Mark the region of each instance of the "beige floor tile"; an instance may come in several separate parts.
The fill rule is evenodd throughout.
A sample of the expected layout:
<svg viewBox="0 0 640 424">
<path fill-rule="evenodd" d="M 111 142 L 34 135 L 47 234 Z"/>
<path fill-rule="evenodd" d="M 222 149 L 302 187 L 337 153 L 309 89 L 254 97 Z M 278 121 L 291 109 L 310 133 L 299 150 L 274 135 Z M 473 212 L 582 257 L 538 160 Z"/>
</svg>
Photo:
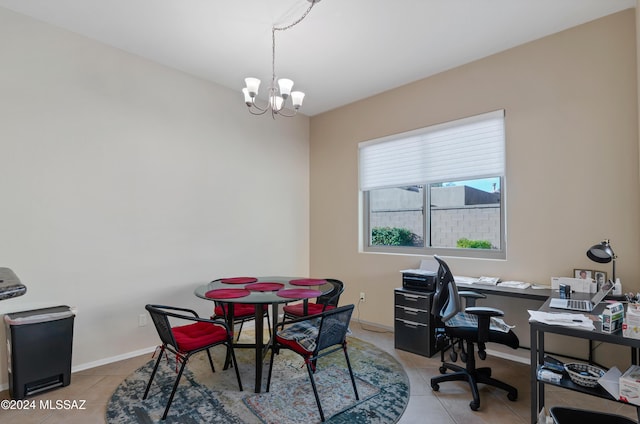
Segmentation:
<svg viewBox="0 0 640 424">
<path fill-rule="evenodd" d="M 530 422 L 530 385 L 529 366 L 490 356 L 486 361 L 478 361 L 478 366 L 492 366 L 492 376 L 515 386 L 519 392 L 519 398 L 514 403 L 508 400 L 504 391 L 480 384 L 481 407 L 480 411 L 473 411 L 468 407 L 472 398 L 467 384 L 462 382 L 450 382 L 442 383 L 438 392 L 431 390 L 430 379 L 439 374 L 440 354 L 430 358 L 395 349 L 393 333 L 384 329 L 379 329 L 371 325 L 354 322 L 351 327 L 354 336 L 374 344 L 397 359 L 404 366 L 410 381 L 410 399 L 406 410 L 398 423 L 403 424 L 423 423 L 436 424 L 526 424 Z M 104 423 L 106 405 L 113 392 L 126 375 L 152 359 L 151 353 L 72 374 L 72 383 L 67 387 L 32 397 L 34 401 L 86 400 L 85 410 L 54 410 L 40 409 L 29 411 L 14 411 L 0 410 L 0 423 L 40 424 L 75 423 Z M 547 385 L 546 392 L 546 405 L 558 405 L 616 413 L 637 420 L 635 407 L 605 400 Z M 8 391 L 0 392 L 0 399 L 9 399 Z"/>
</svg>

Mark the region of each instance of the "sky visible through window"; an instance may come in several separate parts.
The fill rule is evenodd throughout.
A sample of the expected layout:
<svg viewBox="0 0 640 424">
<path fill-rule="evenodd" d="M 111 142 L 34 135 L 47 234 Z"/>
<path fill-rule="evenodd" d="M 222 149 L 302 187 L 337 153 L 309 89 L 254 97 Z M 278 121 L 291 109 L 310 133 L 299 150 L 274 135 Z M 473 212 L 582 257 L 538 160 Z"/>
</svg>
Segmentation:
<svg viewBox="0 0 640 424">
<path fill-rule="evenodd" d="M 445 185 L 454 186 L 461 186 L 465 185 L 471 187 L 490 193 L 494 192 L 494 183 L 495 185 L 495 190 L 500 190 L 500 178 L 496 177 L 495 178 L 491 178 L 471 180 L 459 181 L 448 183 Z"/>
</svg>

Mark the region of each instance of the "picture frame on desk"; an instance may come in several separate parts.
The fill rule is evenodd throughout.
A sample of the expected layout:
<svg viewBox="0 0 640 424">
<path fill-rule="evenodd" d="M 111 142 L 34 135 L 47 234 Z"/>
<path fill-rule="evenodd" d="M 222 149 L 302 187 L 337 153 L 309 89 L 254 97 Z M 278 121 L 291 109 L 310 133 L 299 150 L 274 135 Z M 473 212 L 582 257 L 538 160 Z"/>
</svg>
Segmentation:
<svg viewBox="0 0 640 424">
<path fill-rule="evenodd" d="M 599 271 L 595 270 L 593 272 L 594 277 L 593 277 L 597 284 L 597 289 L 599 290 L 603 283 L 604 284 L 607 280 L 607 273 L 603 271 Z"/>
<path fill-rule="evenodd" d="M 585 279 L 591 279 L 593 274 L 593 270 L 579 269 L 574 269 L 574 278 Z"/>
</svg>

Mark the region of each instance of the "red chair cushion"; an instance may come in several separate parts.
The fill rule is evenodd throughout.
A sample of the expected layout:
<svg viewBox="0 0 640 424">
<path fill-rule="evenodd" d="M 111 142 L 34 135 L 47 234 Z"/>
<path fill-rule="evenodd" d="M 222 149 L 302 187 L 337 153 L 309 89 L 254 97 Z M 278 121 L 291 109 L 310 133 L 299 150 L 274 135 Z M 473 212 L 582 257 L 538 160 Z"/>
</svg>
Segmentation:
<svg viewBox="0 0 640 424">
<path fill-rule="evenodd" d="M 302 346 L 295 340 L 291 340 L 285 339 L 279 336 L 276 336 L 276 342 L 281 345 L 284 346 L 305 357 L 312 355 L 313 352 L 309 351 Z"/>
<path fill-rule="evenodd" d="M 306 320 L 292 324 L 276 334 L 276 342 L 279 344 L 284 346 L 305 357 L 312 355 L 316 347 L 320 322 L 320 318 L 314 318 L 316 319 Z"/>
<path fill-rule="evenodd" d="M 304 317 L 303 310 L 303 303 L 297 303 L 299 304 L 289 305 L 283 308 L 284 312 L 290 315 L 301 317 Z M 308 306 L 308 315 L 313 315 L 318 314 L 323 312 L 324 304 L 317 304 L 309 301 Z M 327 304 L 325 311 L 326 310 L 334 309 L 336 307 Z"/>
<path fill-rule="evenodd" d="M 242 318 L 256 315 L 255 314 L 255 306 L 252 304 L 246 304 L 238 303 L 234 305 L 234 318 Z M 216 306 L 214 310 L 215 316 L 220 317 L 224 317 L 226 316 L 222 306 Z"/>
<path fill-rule="evenodd" d="M 173 327 L 172 330 L 174 337 L 178 346 L 176 346 L 180 351 L 187 352 L 193 351 L 209 345 L 221 342 L 227 340 L 227 333 L 225 328 L 221 326 L 205 322 L 197 322 L 195 323 L 181 326 Z"/>
</svg>

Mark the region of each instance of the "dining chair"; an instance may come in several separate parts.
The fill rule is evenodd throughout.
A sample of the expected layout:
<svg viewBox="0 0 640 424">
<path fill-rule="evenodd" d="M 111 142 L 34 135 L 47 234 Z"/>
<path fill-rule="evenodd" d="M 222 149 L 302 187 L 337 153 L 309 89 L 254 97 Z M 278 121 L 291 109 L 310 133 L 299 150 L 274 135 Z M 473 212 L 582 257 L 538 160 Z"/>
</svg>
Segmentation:
<svg viewBox="0 0 640 424">
<path fill-rule="evenodd" d="M 239 340 L 244 323 L 250 321 L 255 320 L 255 305 L 251 304 L 235 303 L 233 309 L 233 320 L 234 326 L 240 324 L 239 328 L 235 336 L 236 340 Z M 214 310 L 214 314 L 210 319 L 224 319 L 226 320 L 228 308 L 228 304 L 220 301 L 214 301 L 215 305 Z M 266 307 L 263 316 L 266 317 L 268 323 L 267 327 L 269 331 L 269 336 L 271 336 L 271 324 L 268 311 Z"/>
<path fill-rule="evenodd" d="M 321 419 L 324 423 L 325 418 L 314 377 L 317 367 L 317 360 L 339 350 L 343 350 L 356 399 L 359 400 L 359 396 L 354 375 L 348 354 L 346 338 L 354 304 L 328 310 L 318 314 L 299 318 L 278 324 L 276 330 L 271 356 L 266 391 L 269 392 L 275 354 L 281 349 L 289 349 L 302 357 L 306 366 Z"/>
<path fill-rule="evenodd" d="M 302 317 L 306 315 L 314 315 L 336 308 L 339 302 L 340 297 L 344 290 L 344 284 L 342 281 L 335 279 L 325 279 L 332 287 L 331 291 L 321 295 L 316 298 L 315 302 L 307 302 L 307 314 L 304 313 L 304 303 L 302 302 L 284 306 L 283 309 L 284 314 L 283 321 L 287 319 L 293 319 Z"/>
<path fill-rule="evenodd" d="M 190 309 L 169 306 L 148 304 L 144 307 L 149 313 L 162 343 L 159 347 L 160 351 L 144 393 L 143 399 L 146 399 L 164 352 L 169 351 L 176 355 L 176 361 L 181 363 L 178 373 L 163 414 L 162 421 L 166 418 L 185 367 L 189 359 L 195 354 L 202 351 L 206 351 L 212 371 L 215 372 L 213 361 L 209 349 L 219 345 L 225 345 L 227 349 L 227 354 L 231 354 L 240 392 L 243 390 L 240 376 L 233 347 L 232 334 L 224 321 L 200 318 L 196 312 Z M 169 318 L 173 318 L 189 324 L 175 326 L 171 325 Z"/>
</svg>

